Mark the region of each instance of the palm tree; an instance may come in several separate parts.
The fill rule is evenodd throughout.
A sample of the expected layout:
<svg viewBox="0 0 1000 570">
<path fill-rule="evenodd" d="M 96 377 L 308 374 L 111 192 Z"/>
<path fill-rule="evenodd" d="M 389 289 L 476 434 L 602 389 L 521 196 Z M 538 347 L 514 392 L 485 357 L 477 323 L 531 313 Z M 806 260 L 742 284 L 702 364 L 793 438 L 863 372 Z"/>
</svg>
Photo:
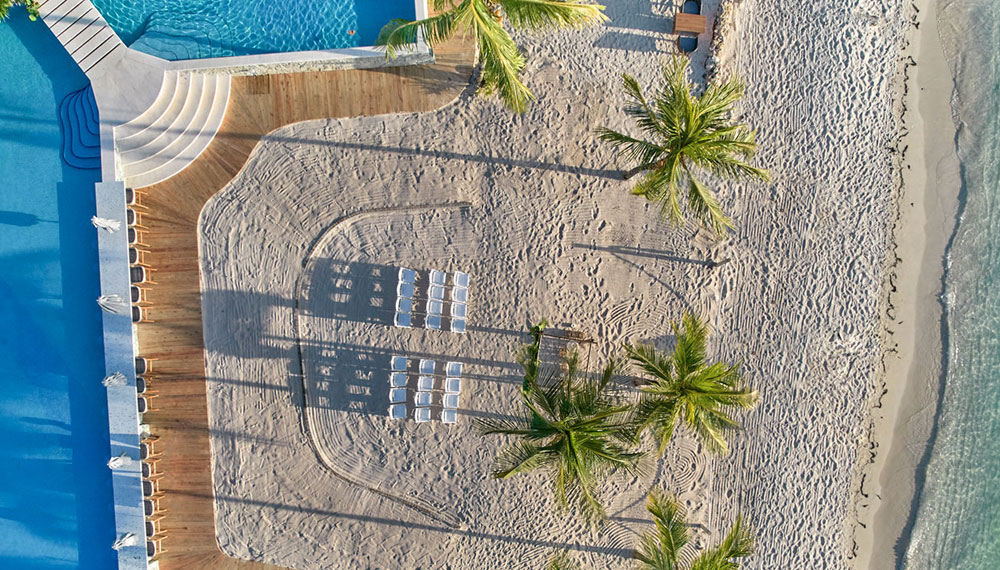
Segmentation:
<svg viewBox="0 0 1000 570">
<path fill-rule="evenodd" d="M 381 31 L 376 44 L 385 46 L 388 57 L 394 57 L 400 49 L 411 49 L 420 34 L 431 47 L 450 38 L 459 30 L 472 34 L 478 44 L 478 58 L 482 65 L 481 90 L 484 94 L 497 92 L 508 107 L 518 113 L 525 111 L 533 95 L 518 78 L 526 62 L 514 41 L 503 26 L 504 19 L 510 22 L 512 28 L 529 30 L 544 29 L 577 28 L 606 21 L 602 6 L 588 3 L 584 0 L 463 0 L 456 5 L 454 0 L 435 0 L 433 5 L 437 15 L 418 21 L 392 20 Z"/>
<path fill-rule="evenodd" d="M 733 408 L 748 409 L 754 406 L 758 397 L 757 392 L 748 388 L 739 371 L 739 366 L 719 362 L 707 363 L 706 350 L 707 326 L 690 312 L 683 316 L 683 331 L 676 323 L 672 323 L 676 344 L 671 354 L 661 354 L 649 345 L 625 345 L 629 359 L 653 379 L 640 387 L 643 397 L 637 407 L 637 415 L 640 421 L 652 431 L 657 441 L 661 456 L 679 420 L 695 433 L 710 450 L 719 453 L 726 453 L 728 449 L 725 432 L 740 428 L 727 411 Z"/>
<path fill-rule="evenodd" d="M 0 22 L 4 21 L 8 18 L 10 9 L 15 5 L 21 5 L 25 6 L 30 20 L 35 21 L 39 16 L 39 5 L 36 0 L 0 0 Z"/>
<path fill-rule="evenodd" d="M 626 180 L 641 172 L 647 173 L 632 192 L 660 205 L 662 215 L 678 226 L 684 219 L 681 205 L 682 193 L 686 192 L 687 210 L 702 224 L 721 236 L 733 226 L 722 210 L 712 190 L 695 175 L 698 169 L 719 177 L 769 179 L 768 172 L 750 165 L 747 161 L 756 152 L 755 131 L 731 119 L 733 104 L 743 96 L 744 85 L 736 79 L 719 84 L 711 83 L 699 97 L 692 94 L 692 85 L 687 77 L 688 59 L 677 55 L 663 66 L 664 85 L 650 102 L 646 100 L 636 79 L 627 73 L 623 75 L 624 88 L 631 101 L 625 111 L 649 140 L 638 139 L 605 127 L 597 130 L 599 138 L 614 145 L 622 157 L 639 164 L 622 174 Z"/>
<path fill-rule="evenodd" d="M 501 434 L 517 436 L 518 440 L 506 446 L 497 457 L 494 478 L 505 478 L 543 468 L 551 475 L 557 506 L 563 511 L 573 503 L 588 521 L 595 525 L 607 516 L 598 496 L 599 487 L 608 476 L 621 473 L 636 475 L 641 453 L 632 451 L 637 442 L 636 429 L 629 416 L 630 406 L 611 393 L 609 384 L 620 364 L 612 359 L 597 378 L 584 376 L 578 369 L 578 356 L 574 353 L 566 357 L 564 369 L 548 377 L 545 382 L 540 382 L 538 350 L 545 322 L 531 329 L 535 340 L 522 348 L 518 359 L 525 371 L 521 394 L 525 410 L 522 416 L 514 419 L 485 419 L 476 421 L 484 435 Z"/>
<path fill-rule="evenodd" d="M 704 551 L 692 560 L 685 558 L 681 550 L 689 543 L 689 534 L 683 510 L 676 501 L 665 493 L 654 490 L 649 496 L 646 508 L 652 516 L 656 527 L 655 531 L 643 535 L 633 555 L 640 570 L 680 570 L 684 562 L 691 562 L 686 566 L 688 570 L 739 570 L 739 559 L 749 557 L 753 551 L 753 537 L 743 523 L 741 516 L 737 516 L 735 523 L 719 545 Z"/>
</svg>

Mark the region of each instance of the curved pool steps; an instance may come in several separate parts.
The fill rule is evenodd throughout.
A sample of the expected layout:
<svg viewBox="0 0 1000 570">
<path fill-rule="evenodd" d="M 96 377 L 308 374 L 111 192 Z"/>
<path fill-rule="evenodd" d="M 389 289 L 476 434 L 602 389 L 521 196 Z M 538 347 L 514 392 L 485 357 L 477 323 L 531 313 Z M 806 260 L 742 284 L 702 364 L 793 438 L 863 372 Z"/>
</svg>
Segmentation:
<svg viewBox="0 0 1000 570">
<path fill-rule="evenodd" d="M 125 55 L 126 47 L 117 35 L 89 0 L 39 0 L 39 14 L 42 20 L 49 28 L 84 72 L 88 75 L 101 64 L 114 62 Z"/>
<path fill-rule="evenodd" d="M 60 104 L 59 112 L 63 142 L 62 147 L 62 156 L 64 161 L 75 168 L 88 169 L 100 168 L 101 149 L 100 144 L 99 125 L 96 106 L 92 89 L 89 86 L 81 90 L 67 95 Z"/>
<path fill-rule="evenodd" d="M 176 174 L 192 162 L 206 149 L 221 125 L 228 105 L 231 78 L 227 75 L 214 75 L 186 72 L 167 72 L 160 94 L 148 110 L 138 117 L 114 130 L 121 174 L 128 186 L 137 188 L 156 184 Z"/>
</svg>

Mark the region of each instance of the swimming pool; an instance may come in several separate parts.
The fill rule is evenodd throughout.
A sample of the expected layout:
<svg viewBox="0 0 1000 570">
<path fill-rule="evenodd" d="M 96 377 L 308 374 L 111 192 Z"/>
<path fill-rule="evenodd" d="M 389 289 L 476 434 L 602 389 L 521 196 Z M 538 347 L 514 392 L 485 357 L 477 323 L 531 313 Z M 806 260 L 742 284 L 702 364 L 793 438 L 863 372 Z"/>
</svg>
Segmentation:
<svg viewBox="0 0 1000 570">
<path fill-rule="evenodd" d="M 392 18 L 414 19 L 416 10 L 413 0 L 289 0 L 282 2 L 259 2 L 255 0 L 134 0 L 127 2 L 116 0 L 92 0 L 95 6 L 126 44 L 135 49 L 168 60 L 183 60 L 269 53 L 350 48 L 373 45 L 381 28 Z"/>
<path fill-rule="evenodd" d="M 0 567 L 8 570 L 69 568 L 104 569 L 116 567 L 114 551 L 109 548 L 115 537 L 111 474 L 105 463 L 110 455 L 106 392 L 101 383 L 105 369 L 100 311 L 95 302 L 99 288 L 96 232 L 89 220 L 95 208 L 94 184 L 100 175 L 85 155 L 75 168 L 63 160 L 64 146 L 59 118 L 65 104 L 91 104 L 76 93 L 89 82 L 42 22 L 29 22 L 23 10 L 17 7 L 0 27 L 0 175 L 0 357 L 0 457 Z"/>
</svg>

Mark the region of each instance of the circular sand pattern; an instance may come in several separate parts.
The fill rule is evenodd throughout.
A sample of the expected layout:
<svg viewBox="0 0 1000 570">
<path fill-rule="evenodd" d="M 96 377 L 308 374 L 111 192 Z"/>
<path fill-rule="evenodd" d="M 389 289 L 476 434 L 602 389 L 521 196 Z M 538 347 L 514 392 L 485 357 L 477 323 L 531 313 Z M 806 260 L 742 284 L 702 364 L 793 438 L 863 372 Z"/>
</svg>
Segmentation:
<svg viewBox="0 0 1000 570">
<path fill-rule="evenodd" d="M 665 450 L 665 461 L 667 477 L 669 483 L 668 488 L 678 495 L 692 491 L 702 484 L 709 458 L 707 453 L 695 439 L 680 434 L 676 434 Z"/>
</svg>

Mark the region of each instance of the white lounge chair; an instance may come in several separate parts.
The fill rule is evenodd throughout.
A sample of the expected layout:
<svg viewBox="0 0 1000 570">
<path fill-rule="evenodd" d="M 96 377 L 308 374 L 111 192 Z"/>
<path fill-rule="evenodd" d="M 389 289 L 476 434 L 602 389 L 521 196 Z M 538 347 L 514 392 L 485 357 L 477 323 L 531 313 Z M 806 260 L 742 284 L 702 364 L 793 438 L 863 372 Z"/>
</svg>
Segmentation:
<svg viewBox="0 0 1000 570">
<path fill-rule="evenodd" d="M 445 381 L 445 393 L 459 393 L 461 389 L 461 378 L 455 377 L 448 377 Z"/>
<path fill-rule="evenodd" d="M 427 307 L 426 311 L 428 315 L 443 315 L 443 301 L 439 300 L 432 299 L 427 302 Z"/>
<path fill-rule="evenodd" d="M 445 367 L 446 375 L 452 377 L 456 377 L 461 376 L 462 372 L 463 364 L 460 362 L 448 361 Z"/>
<path fill-rule="evenodd" d="M 412 315 L 409 313 L 395 312 L 394 322 L 395 326 L 405 328 L 412 328 Z"/>
<path fill-rule="evenodd" d="M 395 372 L 390 375 L 390 388 L 405 388 L 407 384 L 407 378 L 405 372 Z"/>
<path fill-rule="evenodd" d="M 430 421 L 431 417 L 431 411 L 429 407 L 420 407 L 415 409 L 415 413 L 414 415 L 416 423 L 425 423 Z"/>
<path fill-rule="evenodd" d="M 402 356 L 393 356 L 391 360 L 391 370 L 395 371 L 406 372 L 408 359 Z"/>
<path fill-rule="evenodd" d="M 418 383 L 417 387 L 418 391 L 430 391 L 434 389 L 434 378 L 431 376 L 420 376 L 418 379 Z"/>
<path fill-rule="evenodd" d="M 440 285 L 431 285 L 428 289 L 428 299 L 443 301 L 445 298 L 445 288 Z"/>
<path fill-rule="evenodd" d="M 440 330 L 442 323 L 442 317 L 439 315 L 427 315 L 425 321 L 425 328 L 432 330 Z"/>
<path fill-rule="evenodd" d="M 401 267 L 398 272 L 398 279 L 400 283 L 408 283 L 412 284 L 415 283 L 417 274 L 415 270 L 410 269 Z"/>
<path fill-rule="evenodd" d="M 415 405 L 419 407 L 423 407 L 430 406 L 432 402 L 432 392 L 427 391 L 425 392 L 417 392 L 415 396 Z"/>
<path fill-rule="evenodd" d="M 412 313 L 413 309 L 413 300 L 409 298 L 399 297 L 396 302 L 396 311 L 400 313 Z"/>
<path fill-rule="evenodd" d="M 419 370 L 420 374 L 425 375 L 433 375 L 435 371 L 436 367 L 436 361 L 429 359 L 421 359 L 419 363 Z"/>
<path fill-rule="evenodd" d="M 406 403 L 402 404 L 394 404 L 389 407 L 388 412 L 390 419 L 405 419 L 407 412 Z"/>
<path fill-rule="evenodd" d="M 446 283 L 446 278 L 447 276 L 445 272 L 438 270 L 433 270 L 433 268 L 430 272 L 430 281 L 431 285 L 435 285 L 444 286 Z"/>
<path fill-rule="evenodd" d="M 466 320 L 464 319 L 453 318 L 450 324 L 451 332 L 458 333 L 466 333 Z"/>
<path fill-rule="evenodd" d="M 450 308 L 451 316 L 454 318 L 460 318 L 465 319 L 467 316 L 467 305 L 464 303 L 452 303 Z"/>
<path fill-rule="evenodd" d="M 456 423 L 457 419 L 457 409 L 444 409 L 441 413 L 441 419 L 442 423 L 447 424 L 452 424 Z"/>
<path fill-rule="evenodd" d="M 453 288 L 451 291 L 451 301 L 454 303 L 468 303 L 468 289 L 464 288 Z"/>
<path fill-rule="evenodd" d="M 399 297 L 410 298 L 414 298 L 415 289 L 415 285 L 411 283 L 400 282 L 397 287 L 397 293 Z"/>
<path fill-rule="evenodd" d="M 452 283 L 453 287 L 459 288 L 463 288 L 467 289 L 469 285 L 469 274 L 462 272 L 455 272 L 452 277 Z"/>
<path fill-rule="evenodd" d="M 406 388 L 391 388 L 390 393 L 389 400 L 391 404 L 398 404 L 406 402 Z"/>
<path fill-rule="evenodd" d="M 443 408 L 448 409 L 454 409 L 458 408 L 459 400 L 459 394 L 445 394 L 443 398 Z"/>
</svg>

